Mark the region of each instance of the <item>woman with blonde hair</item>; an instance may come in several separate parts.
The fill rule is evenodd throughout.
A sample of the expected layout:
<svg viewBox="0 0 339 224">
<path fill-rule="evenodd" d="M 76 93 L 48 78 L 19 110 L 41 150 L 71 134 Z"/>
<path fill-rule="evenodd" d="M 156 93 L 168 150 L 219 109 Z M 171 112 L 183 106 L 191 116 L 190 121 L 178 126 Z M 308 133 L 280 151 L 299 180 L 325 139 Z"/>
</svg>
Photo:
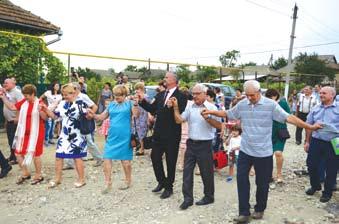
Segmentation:
<svg viewBox="0 0 339 224">
<path fill-rule="evenodd" d="M 123 190 L 130 188 L 132 180 L 131 175 L 132 170 L 131 163 L 133 156 L 133 150 L 131 144 L 131 125 L 132 115 L 138 118 L 138 104 L 127 99 L 128 89 L 123 85 L 116 85 L 113 89 L 114 100 L 108 106 L 103 113 L 98 115 L 89 110 L 89 117 L 92 117 L 97 120 L 104 120 L 109 116 L 110 124 L 108 134 L 104 148 L 103 158 L 104 160 L 104 169 L 105 183 L 106 187 L 101 193 L 106 194 L 112 190 L 112 182 L 111 178 L 112 166 L 112 160 L 120 160 L 122 164 L 125 175 L 125 184 L 118 189 Z"/>
<path fill-rule="evenodd" d="M 82 158 L 87 156 L 87 146 L 86 137 L 81 134 L 80 129 L 80 123 L 79 119 L 82 113 L 86 113 L 86 109 L 82 108 L 82 104 L 76 101 L 76 95 L 75 86 L 71 84 L 67 84 L 62 87 L 62 92 L 64 99 L 59 104 L 57 108 L 52 112 L 45 106 L 41 109 L 46 112 L 49 117 L 53 119 L 62 118 L 62 123 L 61 132 L 57 142 L 56 155 L 55 177 L 54 181 L 50 181 L 49 188 L 53 188 L 61 184 L 62 176 L 62 171 L 64 159 L 74 159 L 75 163 L 75 167 L 78 175 L 78 180 L 74 184 L 75 188 L 80 188 L 86 184 L 85 179 L 84 170 L 84 166 Z"/>
<path fill-rule="evenodd" d="M 36 171 L 31 184 L 34 185 L 44 180 L 41 171 L 42 166 L 40 157 L 43 152 L 43 147 L 45 128 L 45 121 L 47 118 L 46 114 L 38 109 L 42 106 L 46 106 L 43 102 L 36 97 L 37 93 L 37 89 L 34 85 L 28 84 L 23 87 L 22 92 L 25 98 L 13 105 L 4 94 L 0 95 L 5 105 L 11 110 L 16 110 L 18 113 L 18 124 L 13 143 L 13 147 L 15 147 L 15 153 L 20 167 L 22 171 L 22 174 L 19 178 L 16 183 L 21 184 L 32 177 L 27 167 L 33 160 Z"/>
</svg>

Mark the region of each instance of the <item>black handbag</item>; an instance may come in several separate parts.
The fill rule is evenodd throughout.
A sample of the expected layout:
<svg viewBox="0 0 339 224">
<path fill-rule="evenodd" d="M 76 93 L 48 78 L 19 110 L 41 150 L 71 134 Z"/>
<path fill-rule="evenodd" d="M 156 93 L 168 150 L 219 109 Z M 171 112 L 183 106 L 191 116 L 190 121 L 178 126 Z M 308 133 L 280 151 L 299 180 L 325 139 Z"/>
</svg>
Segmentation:
<svg viewBox="0 0 339 224">
<path fill-rule="evenodd" d="M 131 144 L 132 148 L 136 147 L 137 149 L 140 148 L 140 142 L 137 131 L 136 125 L 136 121 L 135 117 L 133 117 L 134 129 L 134 133 L 131 134 Z"/>
<path fill-rule="evenodd" d="M 287 128 L 282 128 L 284 129 L 279 129 L 278 132 L 278 138 L 282 141 L 283 141 L 290 138 L 291 137 L 289 133 Z"/>
<path fill-rule="evenodd" d="M 83 111 L 81 106 L 79 104 L 78 106 L 80 115 L 79 116 L 79 125 L 80 133 L 84 135 L 87 135 L 93 133 L 95 129 L 95 123 L 93 119 L 89 120 L 86 117 L 85 113 Z"/>
</svg>

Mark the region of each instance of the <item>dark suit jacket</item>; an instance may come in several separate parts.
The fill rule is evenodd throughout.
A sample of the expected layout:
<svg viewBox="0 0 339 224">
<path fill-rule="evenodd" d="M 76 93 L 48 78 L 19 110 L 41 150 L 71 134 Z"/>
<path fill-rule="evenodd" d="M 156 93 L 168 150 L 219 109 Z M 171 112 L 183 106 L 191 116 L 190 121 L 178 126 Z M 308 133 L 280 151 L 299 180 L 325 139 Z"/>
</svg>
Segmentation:
<svg viewBox="0 0 339 224">
<path fill-rule="evenodd" d="M 153 137 L 155 141 L 167 142 L 168 141 L 180 141 L 181 135 L 181 124 L 176 124 L 174 116 L 173 108 L 169 108 L 165 105 L 164 107 L 165 95 L 166 91 L 157 94 L 153 103 L 151 104 L 144 100 L 141 101 L 140 106 L 149 112 L 156 115 L 156 121 L 155 123 Z M 170 97 L 176 97 L 178 102 L 179 110 L 181 114 L 185 109 L 187 102 L 187 97 L 181 92 L 177 88 Z"/>
</svg>

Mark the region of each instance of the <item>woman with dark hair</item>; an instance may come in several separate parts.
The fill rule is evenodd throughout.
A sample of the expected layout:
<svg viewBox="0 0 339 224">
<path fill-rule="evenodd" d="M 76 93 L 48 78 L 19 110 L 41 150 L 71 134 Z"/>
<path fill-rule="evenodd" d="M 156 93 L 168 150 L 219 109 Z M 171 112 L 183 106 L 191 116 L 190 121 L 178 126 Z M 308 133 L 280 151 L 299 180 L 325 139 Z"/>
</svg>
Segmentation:
<svg viewBox="0 0 339 224">
<path fill-rule="evenodd" d="M 105 105 L 105 101 L 108 100 L 112 101 L 113 99 L 113 94 L 111 89 L 112 89 L 111 83 L 107 82 L 104 85 L 103 89 L 101 91 L 98 101 L 98 112 L 99 114 L 103 112 L 106 108 Z"/>
<path fill-rule="evenodd" d="M 280 123 L 276 121 L 273 121 L 272 136 L 273 150 L 276 160 L 276 168 L 277 172 L 276 177 L 275 179 L 277 183 L 282 183 L 283 181 L 282 176 L 283 156 L 282 152 L 283 152 L 286 140 L 287 139 L 281 139 L 279 136 L 279 130 L 283 129 L 287 129 L 287 125 L 284 123 Z M 288 113 L 290 113 L 290 109 L 287 102 L 284 98 L 279 99 L 280 95 L 278 91 L 274 89 L 268 89 L 266 92 L 265 96 L 273 100 L 277 101 L 280 106 Z"/>
<path fill-rule="evenodd" d="M 42 167 L 41 162 L 41 156 L 43 152 L 43 144 L 45 129 L 44 121 L 47 117 L 46 113 L 39 109 L 45 104 L 36 97 L 37 93 L 37 89 L 34 85 L 28 84 L 23 87 L 22 92 L 25 98 L 15 104 L 13 104 L 9 101 L 5 94 L 0 95 L 4 103 L 10 110 L 17 111 L 18 115 L 18 124 L 13 143 L 13 147 L 15 147 L 15 153 L 22 172 L 16 183 L 21 184 L 31 178 L 30 172 L 28 167 L 33 161 L 35 168 L 35 174 L 31 183 L 33 186 L 44 180 L 41 170 Z"/>
<path fill-rule="evenodd" d="M 57 81 L 53 81 L 55 82 L 52 82 L 47 91 L 42 95 L 41 95 L 40 99 L 46 98 L 47 99 L 48 107 L 49 110 L 54 111 L 57 106 L 62 99 L 61 91 L 60 89 L 60 85 Z M 45 146 L 47 146 L 50 144 L 54 144 L 53 139 L 54 131 L 56 122 L 52 119 L 48 118 L 45 123 Z"/>
</svg>

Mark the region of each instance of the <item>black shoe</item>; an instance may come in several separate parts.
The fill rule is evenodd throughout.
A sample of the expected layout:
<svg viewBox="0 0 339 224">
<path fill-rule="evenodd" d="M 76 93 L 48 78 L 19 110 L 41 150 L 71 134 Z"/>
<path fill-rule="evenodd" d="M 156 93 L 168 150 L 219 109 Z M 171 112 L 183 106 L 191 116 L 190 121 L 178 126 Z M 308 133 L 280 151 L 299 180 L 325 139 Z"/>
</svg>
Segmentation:
<svg viewBox="0 0 339 224">
<path fill-rule="evenodd" d="M 311 187 L 304 192 L 308 195 L 314 195 L 316 191 L 320 191 L 321 189 L 322 188 L 314 189 Z"/>
<path fill-rule="evenodd" d="M 2 169 L 0 175 L 0 179 L 6 177 L 8 173 L 9 173 L 12 168 L 13 167 L 9 165 L 7 168 Z"/>
<path fill-rule="evenodd" d="M 337 191 L 337 184 L 334 184 L 333 188 L 332 186 L 332 191 Z"/>
<path fill-rule="evenodd" d="M 195 204 L 199 206 L 201 205 L 205 205 L 209 204 L 214 203 L 214 199 L 209 199 L 205 197 L 204 196 L 201 200 L 196 202 Z"/>
<path fill-rule="evenodd" d="M 262 219 L 264 215 L 264 212 L 254 212 L 251 216 L 252 218 L 258 220 L 258 219 Z"/>
<path fill-rule="evenodd" d="M 296 145 L 300 145 L 302 143 L 300 141 L 296 141 Z"/>
<path fill-rule="evenodd" d="M 189 207 L 193 205 L 193 203 L 191 202 L 186 202 L 184 201 L 180 206 L 179 208 L 182 210 L 185 210 Z"/>
<path fill-rule="evenodd" d="M 324 203 L 328 202 L 331 198 L 331 196 L 322 195 L 320 198 L 320 202 Z"/>
<path fill-rule="evenodd" d="M 165 189 L 165 191 L 161 194 L 160 198 L 163 199 L 169 198 L 173 193 L 173 190 L 169 190 Z"/>
<path fill-rule="evenodd" d="M 165 187 L 163 185 L 159 183 L 152 191 L 152 192 L 156 192 L 154 193 L 159 192 Z"/>
</svg>

